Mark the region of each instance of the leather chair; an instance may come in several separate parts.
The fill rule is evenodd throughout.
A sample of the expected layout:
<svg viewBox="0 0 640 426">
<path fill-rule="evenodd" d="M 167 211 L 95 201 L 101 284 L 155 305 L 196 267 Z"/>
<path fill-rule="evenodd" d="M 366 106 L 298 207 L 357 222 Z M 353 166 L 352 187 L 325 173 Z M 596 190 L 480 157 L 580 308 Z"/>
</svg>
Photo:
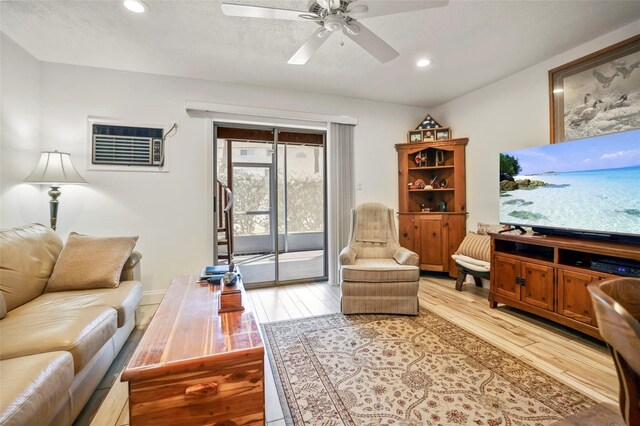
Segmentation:
<svg viewBox="0 0 640 426">
<path fill-rule="evenodd" d="M 417 254 L 399 245 L 395 224 L 394 211 L 379 203 L 365 203 L 352 210 L 352 221 L 349 245 L 342 250 L 339 261 L 341 268 L 341 309 L 344 314 L 370 313 L 418 315 L 419 259 Z"/>
<path fill-rule="evenodd" d="M 616 368 L 620 386 L 619 399 L 620 410 L 627 425 L 640 425 L 640 322 L 640 279 L 626 278 L 618 278 L 589 284 L 588 289 L 592 300 L 599 329 L 611 352 Z"/>
</svg>

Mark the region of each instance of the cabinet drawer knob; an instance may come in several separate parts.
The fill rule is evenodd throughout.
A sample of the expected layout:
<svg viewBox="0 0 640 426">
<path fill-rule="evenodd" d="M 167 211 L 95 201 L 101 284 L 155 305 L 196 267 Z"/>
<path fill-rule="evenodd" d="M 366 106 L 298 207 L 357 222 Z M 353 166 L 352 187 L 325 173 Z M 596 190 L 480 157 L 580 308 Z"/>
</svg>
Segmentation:
<svg viewBox="0 0 640 426">
<path fill-rule="evenodd" d="M 408 237 L 408 233 L 406 232 L 404 232 L 403 235 L 404 238 L 407 238 Z"/>
<path fill-rule="evenodd" d="M 186 388 L 185 392 L 185 396 L 190 397 L 211 396 L 217 394 L 218 386 L 218 382 L 205 382 L 207 383 L 202 383 L 190 386 Z"/>
</svg>

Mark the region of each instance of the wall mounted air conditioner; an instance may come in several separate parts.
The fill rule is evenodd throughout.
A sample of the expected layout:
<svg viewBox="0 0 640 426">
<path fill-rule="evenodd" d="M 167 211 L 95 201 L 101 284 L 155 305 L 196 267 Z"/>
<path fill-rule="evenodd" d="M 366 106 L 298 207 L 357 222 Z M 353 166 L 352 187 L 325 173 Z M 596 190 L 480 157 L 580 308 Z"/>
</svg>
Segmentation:
<svg viewBox="0 0 640 426">
<path fill-rule="evenodd" d="M 149 166 L 162 167 L 164 163 L 164 144 L 163 137 L 164 129 L 160 128 L 126 126 L 117 124 L 93 123 L 91 125 L 91 165 L 129 166 Z"/>
</svg>

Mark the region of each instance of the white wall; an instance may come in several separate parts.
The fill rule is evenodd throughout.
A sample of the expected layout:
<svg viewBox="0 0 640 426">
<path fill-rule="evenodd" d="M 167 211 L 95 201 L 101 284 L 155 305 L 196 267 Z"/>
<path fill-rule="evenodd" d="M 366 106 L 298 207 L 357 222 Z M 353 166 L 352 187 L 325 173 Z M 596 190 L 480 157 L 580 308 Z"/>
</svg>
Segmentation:
<svg viewBox="0 0 640 426">
<path fill-rule="evenodd" d="M 356 182 L 362 183 L 363 189 L 356 192 L 356 203 L 375 200 L 397 208 L 397 171 L 394 144 L 405 140 L 406 131 L 423 118 L 424 110 L 419 108 L 248 86 L 49 63 L 42 63 L 41 118 L 42 149 L 56 149 L 70 152 L 74 164 L 90 185 L 62 187 L 57 231 L 65 238 L 72 231 L 96 235 L 140 235 L 137 249 L 143 253 L 142 278 L 146 293 L 165 289 L 174 274 L 198 273 L 202 266 L 211 262 L 210 207 L 207 203 L 207 191 L 211 190 L 212 151 L 208 144 L 208 127 L 205 119 L 188 117 L 184 107 L 185 99 L 358 117 L 359 123 L 355 130 Z M 169 140 L 169 173 L 110 172 L 87 170 L 88 149 L 87 116 L 98 116 L 144 123 L 165 125 L 178 120 L 178 133 Z M 8 211 L 1 222 L 4 227 L 15 226 L 31 220 L 24 210 L 38 209 L 43 213 L 41 221 L 47 221 L 46 190 L 35 203 L 29 199 L 17 199 L 18 208 Z M 20 178 L 34 165 L 38 155 L 30 151 L 28 164 L 19 166 Z M 27 188 L 12 187 L 9 181 L 6 187 L 18 195 L 26 194 Z"/>
<path fill-rule="evenodd" d="M 41 63 L 5 35 L 0 32 L 0 149 L 0 227 L 11 226 L 8 224 L 15 224 L 13 218 L 20 217 L 19 224 L 47 221 L 48 215 L 46 211 L 48 207 L 46 196 L 38 186 L 23 183 L 24 178 L 31 172 L 39 158 L 40 146 L 39 125 L 40 127 Z"/>
<path fill-rule="evenodd" d="M 499 190 L 498 186 L 499 152 L 546 144 L 550 143 L 548 80 L 548 71 L 556 67 L 640 33 L 640 20 L 633 23 L 543 62 L 435 108 L 430 112 L 439 122 L 451 126 L 455 136 L 469 136 L 469 143 L 466 150 L 467 160 L 467 205 L 469 213 L 467 230 L 474 230 L 477 222 L 498 223 L 498 207 Z M 508 58 L 496 58 L 496 60 L 508 60 Z"/>
</svg>

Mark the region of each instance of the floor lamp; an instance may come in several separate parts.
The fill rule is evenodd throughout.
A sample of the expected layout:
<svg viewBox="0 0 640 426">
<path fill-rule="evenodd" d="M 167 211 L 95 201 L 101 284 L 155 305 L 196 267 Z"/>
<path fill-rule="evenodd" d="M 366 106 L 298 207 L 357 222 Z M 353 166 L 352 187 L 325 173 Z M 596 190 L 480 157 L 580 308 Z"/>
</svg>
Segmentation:
<svg viewBox="0 0 640 426">
<path fill-rule="evenodd" d="M 37 184 L 48 184 L 51 188 L 48 194 L 51 198 L 50 203 L 50 218 L 51 228 L 55 230 L 56 226 L 59 200 L 58 202 L 58 198 L 61 194 L 59 187 L 64 184 L 85 184 L 87 183 L 76 170 L 71 161 L 70 154 L 56 151 L 45 151 L 41 153 L 40 159 L 34 170 L 25 180 L 25 182 Z"/>
</svg>

